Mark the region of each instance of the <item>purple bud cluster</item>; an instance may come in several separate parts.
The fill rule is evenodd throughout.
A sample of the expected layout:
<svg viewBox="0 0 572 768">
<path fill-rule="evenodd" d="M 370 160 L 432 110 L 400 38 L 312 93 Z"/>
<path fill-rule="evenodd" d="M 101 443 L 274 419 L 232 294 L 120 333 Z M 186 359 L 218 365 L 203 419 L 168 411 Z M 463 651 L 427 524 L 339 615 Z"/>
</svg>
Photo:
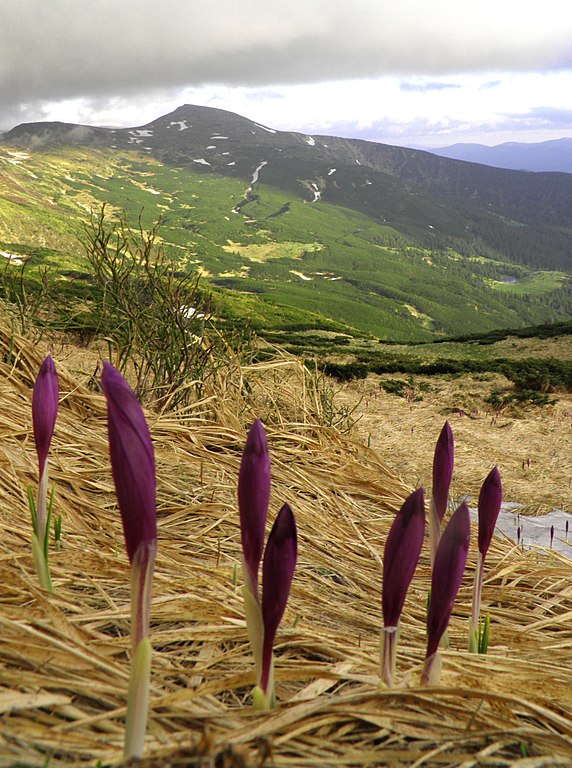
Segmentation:
<svg viewBox="0 0 572 768">
<path fill-rule="evenodd" d="M 263 636 L 261 640 L 262 653 L 259 685 L 270 706 L 273 699 L 272 666 L 272 651 L 276 632 L 285 611 L 297 560 L 297 530 L 294 515 L 288 503 L 283 505 L 274 523 L 264 550 L 264 538 L 270 494 L 270 458 L 266 434 L 261 421 L 257 419 L 250 429 L 242 455 L 238 485 L 238 501 L 246 588 L 261 608 Z M 262 598 L 259 597 L 258 579 L 263 550 L 264 554 L 262 572 Z"/>
<path fill-rule="evenodd" d="M 450 487 L 454 468 L 454 440 L 450 424 L 445 422 L 436 444 L 433 463 L 430 520 L 430 538 L 431 558 L 433 566 L 427 624 L 427 643 L 425 667 L 422 678 L 423 682 L 434 682 L 439 678 L 435 671 L 435 658 L 448 626 L 454 603 L 464 574 L 470 542 L 470 516 L 467 502 L 461 502 L 441 532 L 441 528 L 448 508 Z M 409 496 L 396 516 L 388 535 L 384 551 L 382 601 L 384 628 L 382 636 L 382 677 L 388 686 L 392 683 L 397 629 L 407 592 L 415 571 L 424 539 L 425 521 L 423 489 L 419 488 Z M 500 474 L 496 466 L 486 478 L 479 493 L 478 512 L 478 536 L 479 558 L 476 577 L 471 630 L 477 625 L 483 574 L 483 565 L 493 534 L 501 504 L 502 492 Z"/>
</svg>

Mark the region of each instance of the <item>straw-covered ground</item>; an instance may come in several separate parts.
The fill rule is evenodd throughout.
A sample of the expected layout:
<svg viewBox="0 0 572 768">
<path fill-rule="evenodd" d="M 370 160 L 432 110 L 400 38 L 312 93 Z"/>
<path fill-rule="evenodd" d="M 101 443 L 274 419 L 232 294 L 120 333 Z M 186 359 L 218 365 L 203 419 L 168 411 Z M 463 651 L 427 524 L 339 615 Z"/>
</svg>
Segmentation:
<svg viewBox="0 0 572 768">
<path fill-rule="evenodd" d="M 425 610 L 430 571 L 425 550 L 404 609 L 396 686 L 388 690 L 379 687 L 380 558 L 392 517 L 410 488 L 384 464 L 383 445 L 378 452 L 327 425 L 328 396 L 295 359 L 283 357 L 272 363 L 230 368 L 204 400 L 180 414 L 147 414 L 156 449 L 158 480 L 159 547 L 152 608 L 153 670 L 145 766 L 289 766 L 512 766 L 524 768 L 572 764 L 572 565 L 557 555 L 523 552 L 504 541 L 494 541 L 488 559 L 483 601 L 492 616 L 492 636 L 489 656 L 473 656 L 464 651 L 475 557 L 473 548 L 450 629 L 451 649 L 445 652 L 441 688 L 421 688 L 418 684 L 425 646 Z M 0 516 L 0 766 L 96 766 L 121 764 L 129 654 L 129 572 L 107 454 L 105 405 L 88 365 L 83 373 L 64 348 L 52 350 L 60 378 L 60 410 L 50 458 L 56 510 L 63 518 L 62 550 L 51 555 L 54 594 L 39 589 L 30 552 L 26 484 L 36 482 L 36 461 L 31 429 L 30 388 L 47 349 L 0 330 Z M 267 425 L 273 468 L 271 519 L 286 500 L 295 510 L 299 531 L 299 562 L 290 602 L 277 637 L 276 670 L 279 708 L 271 713 L 254 713 L 249 705 L 253 674 L 236 571 L 240 549 L 235 484 L 246 431 L 256 415 Z"/>
<path fill-rule="evenodd" d="M 408 482 L 430 487 L 433 454 L 429 447 L 434 443 L 445 420 L 449 420 L 454 433 L 456 458 L 452 489 L 455 497 L 469 495 L 475 505 L 481 483 L 494 464 L 498 465 L 503 479 L 504 499 L 525 505 L 524 514 L 542 515 L 556 508 L 572 514 L 572 394 L 565 392 L 550 393 L 548 405 L 516 404 L 497 410 L 486 400 L 493 389 L 505 389 L 509 383 L 501 374 L 473 375 L 467 374 L 462 376 L 416 377 L 405 397 L 387 393 L 382 386 L 396 377 L 371 375 L 365 380 L 345 384 L 336 397 L 338 405 L 354 409 L 356 432 L 364 442 L 377 450 L 392 469 Z"/>
</svg>

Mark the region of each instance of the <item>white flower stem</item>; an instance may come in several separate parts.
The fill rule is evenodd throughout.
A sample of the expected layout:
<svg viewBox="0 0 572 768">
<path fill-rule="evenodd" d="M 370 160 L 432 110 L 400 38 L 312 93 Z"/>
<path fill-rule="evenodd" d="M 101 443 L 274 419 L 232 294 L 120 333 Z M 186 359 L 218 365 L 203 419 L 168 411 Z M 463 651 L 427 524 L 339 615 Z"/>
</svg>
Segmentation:
<svg viewBox="0 0 572 768">
<path fill-rule="evenodd" d="M 480 613 L 481 599 L 482 588 L 484 579 L 484 558 L 479 550 L 477 561 L 473 591 L 472 610 L 472 620 L 475 627 L 478 626 L 478 622 Z"/>
<path fill-rule="evenodd" d="M 384 684 L 388 687 L 392 686 L 395 673 L 396 661 L 396 651 L 399 631 L 397 626 L 391 627 L 383 627 L 381 635 L 381 678 Z"/>
<path fill-rule="evenodd" d="M 441 536 L 441 521 L 437 512 L 434 501 L 433 496 L 431 496 L 429 518 L 429 543 L 431 562 L 431 567 L 434 564 L 436 552 L 438 547 Z"/>
<path fill-rule="evenodd" d="M 53 591 L 53 587 L 49 570 L 49 566 L 44 553 L 44 548 L 40 543 L 35 532 L 33 532 L 31 542 L 32 552 L 38 578 L 42 587 L 50 592 Z"/>
<path fill-rule="evenodd" d="M 149 638 L 145 637 L 140 643 L 132 660 L 129 683 L 127 707 L 127 716 L 124 753 L 125 759 L 136 758 L 142 758 L 143 752 L 148 710 L 150 677 L 152 648 Z"/>
<path fill-rule="evenodd" d="M 125 759 L 142 757 L 148 711 L 151 660 L 152 650 L 149 635 L 151 592 L 156 552 L 156 540 L 141 543 L 135 552 L 131 569 L 131 625 L 132 657 L 127 706 L 127 716 L 124 753 Z"/>
<path fill-rule="evenodd" d="M 249 588 L 248 584 L 245 584 L 242 591 L 244 602 L 247 631 L 249 642 L 255 665 L 255 670 L 256 684 L 260 685 L 262 674 L 263 640 L 264 642 L 264 628 L 260 603 L 254 596 Z"/>
<path fill-rule="evenodd" d="M 469 622 L 469 634 L 468 651 L 478 653 L 478 634 L 481 599 L 482 588 L 484 577 L 484 558 L 479 550 L 478 554 L 473 587 L 472 606 L 472 613 Z"/>
<path fill-rule="evenodd" d="M 48 459 L 46 458 L 42 472 L 40 476 L 38 488 L 38 494 L 36 514 L 37 526 L 37 533 L 38 541 L 43 544 L 45 540 L 46 533 L 47 511 L 47 498 L 48 476 Z"/>
<path fill-rule="evenodd" d="M 440 652 L 439 650 L 427 657 L 426 657 L 421 678 L 421 685 L 439 685 L 441 676 L 442 660 Z"/>
</svg>

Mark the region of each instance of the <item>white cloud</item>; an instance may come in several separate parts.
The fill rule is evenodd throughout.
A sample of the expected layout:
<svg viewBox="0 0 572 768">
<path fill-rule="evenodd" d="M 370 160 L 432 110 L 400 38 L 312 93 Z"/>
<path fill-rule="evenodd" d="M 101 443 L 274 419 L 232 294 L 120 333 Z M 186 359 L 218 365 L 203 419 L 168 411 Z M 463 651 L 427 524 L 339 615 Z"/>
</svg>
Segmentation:
<svg viewBox="0 0 572 768">
<path fill-rule="evenodd" d="M 54 119 L 103 124 L 141 125 L 185 101 L 231 109 L 273 127 L 322 132 L 346 124 L 356 132 L 382 128 L 396 140 L 418 129 L 447 133 L 468 126 L 502 130 L 518 113 L 531 130 L 539 125 L 539 109 L 548 114 L 567 109 L 566 97 L 571 91 L 572 53 L 572 19 L 568 1 L 488 0 L 468 4 L 454 0 L 405 0 L 390 4 L 383 0 L 264 0 L 219 0 L 214 4 L 172 0 L 93 0 L 88 3 L 66 0 L 2 0 L 0 7 L 0 92 L 2 96 L 1 128 L 27 120 Z"/>
</svg>

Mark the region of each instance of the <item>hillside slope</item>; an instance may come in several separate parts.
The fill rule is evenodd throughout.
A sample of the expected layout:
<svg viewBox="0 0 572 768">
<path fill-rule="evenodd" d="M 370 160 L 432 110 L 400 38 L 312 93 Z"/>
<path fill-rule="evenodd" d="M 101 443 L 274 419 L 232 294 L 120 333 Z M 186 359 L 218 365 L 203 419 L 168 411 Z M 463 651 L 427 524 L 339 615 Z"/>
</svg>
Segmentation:
<svg viewBox="0 0 572 768">
<path fill-rule="evenodd" d="M 198 268 L 216 289 L 224 290 L 224 302 L 233 318 L 251 314 L 256 328 L 283 328 L 371 334 L 395 340 L 426 339 L 435 334 L 456 334 L 561 320 L 572 314 L 571 266 L 572 240 L 572 176 L 518 174 L 439 158 L 427 153 L 366 142 L 279 132 L 228 112 L 186 105 L 140 129 L 104 129 L 53 123 L 20 125 L 3 136 L 0 152 L 0 245 L 6 254 L 30 256 L 38 245 L 58 253 L 33 255 L 36 266 L 44 261 L 81 274 L 77 238 L 90 211 L 106 204 L 111 215 L 124 210 L 134 225 L 142 211 L 142 225 L 149 228 L 162 216 L 162 240 L 185 269 Z"/>
</svg>

